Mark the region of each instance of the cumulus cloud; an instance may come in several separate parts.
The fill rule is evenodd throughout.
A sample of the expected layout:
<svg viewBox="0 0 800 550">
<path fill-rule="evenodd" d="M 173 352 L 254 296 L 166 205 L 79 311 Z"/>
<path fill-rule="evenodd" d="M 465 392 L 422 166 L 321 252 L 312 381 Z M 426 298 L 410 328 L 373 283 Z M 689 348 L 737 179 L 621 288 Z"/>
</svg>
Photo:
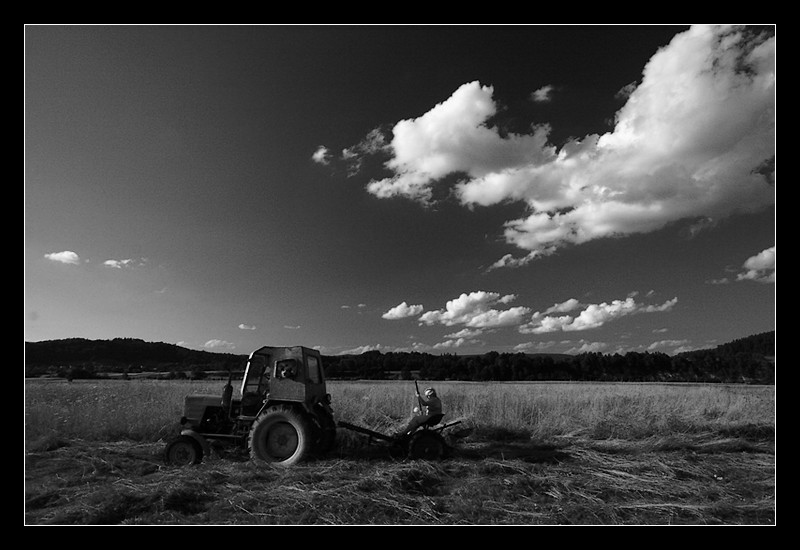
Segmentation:
<svg viewBox="0 0 800 550">
<path fill-rule="evenodd" d="M 776 248 L 774 246 L 764 250 L 756 255 L 747 259 L 743 265 L 744 271 L 737 275 L 737 280 L 750 280 L 765 283 L 774 283 L 776 280 Z"/>
<path fill-rule="evenodd" d="M 359 346 L 354 348 L 341 351 L 338 355 L 358 355 L 370 351 L 379 351 L 385 349 L 379 344 L 377 345 L 365 345 Z"/>
<path fill-rule="evenodd" d="M 530 97 L 532 101 L 539 103 L 544 102 L 548 102 L 552 100 L 552 95 L 554 90 L 554 86 L 550 85 L 546 85 L 532 92 Z"/>
<path fill-rule="evenodd" d="M 474 343 L 473 339 L 486 331 L 504 327 L 516 327 L 521 334 L 537 334 L 588 330 L 598 328 L 613 320 L 635 314 L 665 312 L 672 310 L 677 303 L 677 297 L 660 304 L 646 304 L 635 300 L 636 293 L 631 293 L 626 299 L 596 304 L 583 304 L 573 298 L 554 304 L 542 312 L 531 313 L 532 309 L 524 306 L 501 308 L 517 299 L 515 294 L 502 295 L 496 292 L 475 291 L 468 293 L 463 293 L 457 298 L 447 301 L 445 308 L 423 312 L 418 319 L 420 325 L 464 326 L 461 330 L 445 335 L 447 341 L 439 347 L 451 347 L 468 343 Z M 383 314 L 384 319 L 402 319 L 422 313 L 422 306 L 409 306 L 405 301 Z"/>
<path fill-rule="evenodd" d="M 382 318 L 389 320 L 394 320 L 401 319 L 417 315 L 423 312 L 423 305 L 408 305 L 405 301 L 400 304 L 390 309 L 382 315 Z"/>
<path fill-rule="evenodd" d="M 725 268 L 726 272 L 736 273 L 735 281 L 752 281 L 762 283 L 775 283 L 776 279 L 775 253 L 775 246 L 763 250 L 763 251 L 747 259 L 740 268 L 730 266 Z M 705 280 L 706 284 L 719 285 L 730 284 L 735 280 L 728 277 L 721 277 Z"/>
<path fill-rule="evenodd" d="M 465 328 L 457 332 L 445 335 L 445 338 L 451 339 L 468 338 L 472 338 L 483 335 L 484 331 L 483 329 L 473 329 Z"/>
<path fill-rule="evenodd" d="M 520 324 L 530 312 L 530 308 L 519 306 L 501 310 L 494 307 L 500 304 L 507 304 L 516 298 L 514 294 L 504 295 L 495 292 L 478 291 L 467 294 L 463 292 L 458 298 L 448 301 L 444 309 L 429 311 L 420 316 L 419 320 L 421 324 L 432 325 L 440 324 L 445 326 L 464 325 L 471 328 L 483 328 L 513 326 Z"/>
<path fill-rule="evenodd" d="M 330 151 L 324 146 L 319 146 L 312 155 L 312 160 L 317 163 L 321 164 L 326 165 L 330 163 L 331 155 Z"/>
<path fill-rule="evenodd" d="M 513 349 L 517 352 L 529 353 L 534 352 L 543 352 L 550 349 L 559 344 L 567 344 L 570 342 L 568 341 L 559 342 L 551 340 L 552 341 L 526 342 L 515 345 Z"/>
<path fill-rule="evenodd" d="M 688 344 L 690 343 L 689 340 L 681 339 L 683 340 L 663 340 L 654 342 L 647 347 L 647 351 L 655 351 L 663 348 L 686 349 Z"/>
<path fill-rule="evenodd" d="M 465 172 L 474 177 L 484 177 L 512 166 L 521 166 L 543 160 L 547 131 L 543 126 L 530 135 L 511 134 L 502 138 L 495 129 L 488 128 L 484 123 L 498 111 L 492 98 L 493 88 L 473 82 L 462 85 L 446 100 L 416 119 L 401 120 L 392 129 L 393 137 L 388 147 L 393 156 L 384 166 L 394 172 L 393 176 L 368 183 L 367 191 L 381 198 L 402 196 L 426 203 L 432 198 L 431 184 L 449 174 Z"/>
<path fill-rule="evenodd" d="M 642 313 L 666 312 L 671 310 L 677 302 L 677 297 L 669 300 L 660 305 L 647 305 L 637 302 L 632 295 L 625 299 L 586 305 L 577 315 L 564 315 L 554 316 L 547 313 L 565 312 L 564 308 L 567 303 L 572 310 L 578 305 L 577 301 L 569 300 L 561 304 L 557 304 L 544 312 L 546 313 L 537 312 L 533 314 L 529 323 L 519 326 L 519 332 L 525 334 L 538 334 L 562 331 L 566 332 L 587 330 L 599 328 L 609 322 L 625 316 Z"/>
<path fill-rule="evenodd" d="M 218 339 L 211 339 L 206 342 L 203 347 L 209 349 L 216 350 L 220 350 L 227 351 L 235 349 L 235 344 L 224 340 Z"/>
<path fill-rule="evenodd" d="M 143 258 L 138 260 L 130 259 L 124 259 L 120 260 L 110 259 L 103 262 L 102 266 L 118 269 L 141 266 L 143 266 L 147 261 Z"/>
<path fill-rule="evenodd" d="M 238 328 L 242 330 L 256 330 L 256 326 L 244 324 L 245 323 L 242 323 L 238 325 Z"/>
<path fill-rule="evenodd" d="M 442 341 L 444 342 L 437 343 L 432 346 L 435 349 L 447 349 L 458 348 L 463 346 L 468 345 L 480 344 L 480 341 L 476 339 L 460 338 L 454 339 L 449 339 Z"/>
<path fill-rule="evenodd" d="M 608 344 L 603 342 L 590 342 L 582 340 L 577 343 L 580 345 L 572 347 L 566 350 L 565 353 L 570 354 L 593 353 L 599 353 L 604 351 L 608 348 Z"/>
<path fill-rule="evenodd" d="M 551 313 L 563 313 L 575 310 L 582 304 L 576 299 L 572 298 L 560 303 L 555 304 L 543 312 L 546 314 Z"/>
<path fill-rule="evenodd" d="M 44 255 L 45 258 L 49 260 L 61 263 L 77 265 L 80 264 L 80 258 L 78 254 L 74 252 L 70 251 L 64 251 L 60 252 L 50 253 Z"/>
<path fill-rule="evenodd" d="M 654 231 L 681 219 L 717 220 L 740 212 L 756 211 L 774 203 L 774 188 L 769 183 L 774 170 L 775 136 L 775 37 L 757 34 L 747 27 L 696 27 L 675 36 L 670 43 L 654 54 L 644 68 L 640 83 L 624 87 L 625 104 L 616 114 L 613 131 L 576 138 L 558 148 L 548 143 L 549 125 L 537 123 L 528 134 L 503 134 L 486 124 L 498 111 L 493 88 L 473 82 L 462 85 L 450 97 L 418 118 L 397 121 L 387 148 L 392 157 L 385 165 L 393 175 L 369 183 L 366 190 L 380 198 L 401 196 L 428 204 L 432 199 L 432 187 L 450 174 L 460 178 L 452 190 L 464 206 L 488 206 L 514 201 L 524 202 L 529 210 L 523 217 L 505 222 L 504 239 L 524 251 L 522 257 L 505 256 L 492 267 L 516 267 L 563 247 L 602 238 Z"/>
</svg>

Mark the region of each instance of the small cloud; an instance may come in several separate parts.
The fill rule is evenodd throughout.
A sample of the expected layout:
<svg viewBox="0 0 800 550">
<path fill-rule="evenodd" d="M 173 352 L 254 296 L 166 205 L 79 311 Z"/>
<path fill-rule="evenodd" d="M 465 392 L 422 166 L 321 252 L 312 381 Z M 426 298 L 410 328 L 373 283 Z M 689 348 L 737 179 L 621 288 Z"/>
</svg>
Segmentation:
<svg viewBox="0 0 800 550">
<path fill-rule="evenodd" d="M 507 304 L 517 299 L 517 295 L 513 294 L 509 294 L 501 297 L 498 301 L 498 302 L 503 304 Z"/>
<path fill-rule="evenodd" d="M 61 263 L 76 265 L 80 264 L 80 257 L 75 252 L 69 251 L 61 251 L 63 252 L 49 253 L 44 255 L 45 258 L 49 260 Z"/>
<path fill-rule="evenodd" d="M 592 353 L 601 352 L 608 348 L 608 344 L 601 342 L 590 342 L 583 340 L 581 340 L 578 347 L 574 347 L 567 350 L 565 353 L 570 354 Z"/>
<path fill-rule="evenodd" d="M 330 162 L 331 155 L 328 149 L 324 146 L 319 146 L 316 150 L 312 155 L 312 160 L 317 163 L 324 165 L 328 165 Z"/>
<path fill-rule="evenodd" d="M 386 134 L 379 128 L 375 128 L 368 133 L 360 142 L 348 148 L 342 150 L 341 158 L 348 166 L 348 175 L 353 176 L 359 172 L 366 158 L 390 151 L 390 146 L 387 142 Z"/>
<path fill-rule="evenodd" d="M 552 95 L 555 89 L 553 85 L 547 85 L 538 89 L 531 93 L 530 98 L 533 101 L 537 103 L 548 102 L 552 101 Z"/>
<path fill-rule="evenodd" d="M 709 229 L 712 229 L 719 225 L 719 220 L 714 219 L 706 216 L 701 216 L 691 223 L 682 231 L 686 238 L 691 239 L 695 238 L 699 234 Z"/>
<path fill-rule="evenodd" d="M 678 299 L 675 296 L 673 299 L 669 300 L 660 305 L 640 306 L 639 311 L 637 312 L 642 312 L 646 313 L 671 311 L 677 303 Z"/>
<path fill-rule="evenodd" d="M 102 266 L 118 269 L 129 267 L 137 267 L 145 265 L 146 260 L 143 258 L 138 260 L 130 259 L 126 259 L 120 260 L 110 259 L 103 262 Z"/>
<path fill-rule="evenodd" d="M 743 264 L 744 271 L 737 276 L 737 281 L 750 280 L 763 283 L 775 283 L 776 279 L 776 247 L 774 246 L 764 250 L 756 255 L 749 258 Z"/>
<path fill-rule="evenodd" d="M 382 315 L 382 318 L 389 320 L 394 320 L 401 319 L 417 315 L 423 312 L 423 305 L 408 305 L 405 301 L 400 304 L 390 309 Z"/>
<path fill-rule="evenodd" d="M 476 339 L 460 338 L 455 339 L 449 339 L 442 342 L 433 345 L 433 349 L 446 349 L 457 348 L 461 347 L 465 345 L 474 344 L 478 344 L 481 342 Z"/>
<path fill-rule="evenodd" d="M 364 353 L 370 351 L 380 351 L 383 347 L 379 344 L 377 345 L 365 345 L 343 351 L 338 354 L 341 355 L 356 355 Z"/>
<path fill-rule="evenodd" d="M 514 351 L 519 352 L 527 353 L 538 352 L 542 352 L 560 344 L 559 342 L 550 340 L 552 341 L 540 342 L 527 342 L 519 344 L 514 347 Z"/>
<path fill-rule="evenodd" d="M 647 351 L 653 351 L 657 350 L 661 348 L 674 348 L 685 349 L 690 342 L 689 340 L 663 340 L 654 342 L 647 347 Z"/>
<path fill-rule="evenodd" d="M 207 349 L 218 350 L 235 350 L 235 344 L 224 340 L 216 339 L 211 339 L 202 346 Z"/>
<path fill-rule="evenodd" d="M 301 326 L 299 325 L 295 326 L 289 325 L 284 325 L 283 327 L 284 329 L 293 330 L 297 330 L 301 328 Z"/>
<path fill-rule="evenodd" d="M 243 323 L 238 325 L 238 328 L 242 330 L 256 330 L 256 326 L 250 325 L 248 325 Z"/>
<path fill-rule="evenodd" d="M 545 314 L 552 313 L 563 313 L 575 310 L 581 305 L 577 299 L 571 298 L 559 304 L 555 304 L 546 310 L 545 309 Z"/>
<path fill-rule="evenodd" d="M 484 333 L 484 329 L 470 329 L 466 328 L 456 332 L 445 335 L 445 338 L 451 339 L 468 338 L 472 338 L 480 336 Z"/>
<path fill-rule="evenodd" d="M 515 257 L 510 253 L 505 255 L 490 265 L 486 271 L 488 272 L 496 269 L 507 268 L 516 268 L 525 266 L 540 257 L 547 256 L 555 252 L 555 247 L 551 247 L 533 251 L 521 257 Z"/>
</svg>

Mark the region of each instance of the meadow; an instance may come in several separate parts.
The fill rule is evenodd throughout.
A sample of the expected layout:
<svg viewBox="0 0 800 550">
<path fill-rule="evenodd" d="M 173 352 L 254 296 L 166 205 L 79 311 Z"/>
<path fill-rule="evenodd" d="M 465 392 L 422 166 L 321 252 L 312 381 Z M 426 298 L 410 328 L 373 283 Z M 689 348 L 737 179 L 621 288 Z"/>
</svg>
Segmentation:
<svg viewBox="0 0 800 550">
<path fill-rule="evenodd" d="M 612 383 L 531 383 L 421 382 L 420 389 L 433 384 L 443 401 L 448 423 L 458 420 L 470 435 L 455 443 L 453 456 L 436 464 L 392 458 L 367 445 L 361 434 L 339 429 L 337 447 L 326 457 L 286 471 L 254 469 L 245 456 L 213 457 L 189 471 L 167 467 L 159 459 L 164 443 L 177 432 L 185 395 L 192 393 L 221 394 L 224 381 L 101 380 L 97 381 L 30 380 L 25 383 L 26 519 L 29 523 L 326 524 L 705 524 L 773 524 L 775 519 L 774 482 L 775 386 Z M 336 418 L 382 432 L 392 431 L 407 419 L 416 400 L 412 381 L 333 381 L 328 383 Z"/>
<path fill-rule="evenodd" d="M 774 386 L 617 383 L 517 383 L 437 382 L 435 386 L 444 403 L 447 422 L 458 420 L 479 430 L 513 433 L 535 439 L 576 435 L 597 439 L 621 437 L 626 439 L 691 433 L 775 428 Z M 30 444 L 52 437 L 109 440 L 157 441 L 173 435 L 187 394 L 221 394 L 223 381 L 110 380 L 65 382 L 61 380 L 26 381 L 26 441 Z M 415 403 L 414 383 L 398 381 L 333 381 L 328 384 L 336 418 L 380 431 L 391 431 L 408 418 Z"/>
</svg>

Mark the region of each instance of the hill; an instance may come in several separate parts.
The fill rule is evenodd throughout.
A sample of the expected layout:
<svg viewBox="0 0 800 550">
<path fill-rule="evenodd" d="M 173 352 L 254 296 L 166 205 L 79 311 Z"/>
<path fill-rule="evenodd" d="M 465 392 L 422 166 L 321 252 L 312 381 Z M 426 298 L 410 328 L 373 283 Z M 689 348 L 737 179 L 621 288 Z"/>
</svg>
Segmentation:
<svg viewBox="0 0 800 550">
<path fill-rule="evenodd" d="M 229 368 L 240 369 L 246 360 L 246 356 L 231 354 L 192 350 L 177 345 L 160 342 L 147 342 L 143 340 L 130 338 L 117 338 L 110 340 L 92 340 L 79 338 L 36 342 L 25 342 L 25 360 L 26 376 L 39 376 L 45 374 L 56 374 L 62 371 L 79 369 L 85 374 L 101 372 L 161 372 L 177 370 L 225 370 Z"/>
</svg>

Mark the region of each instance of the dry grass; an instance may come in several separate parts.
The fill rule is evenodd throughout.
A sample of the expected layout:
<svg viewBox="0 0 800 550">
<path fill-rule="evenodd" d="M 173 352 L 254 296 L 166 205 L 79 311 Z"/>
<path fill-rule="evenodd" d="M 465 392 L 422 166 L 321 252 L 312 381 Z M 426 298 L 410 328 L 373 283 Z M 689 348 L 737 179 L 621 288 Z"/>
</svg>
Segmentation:
<svg viewBox="0 0 800 550">
<path fill-rule="evenodd" d="M 173 431 L 186 393 L 220 393 L 222 382 L 123 381 L 67 383 L 31 381 L 26 386 L 26 524 L 276 524 L 287 525 L 672 524 L 771 524 L 775 522 L 774 387 L 593 384 L 512 384 L 436 383 L 450 420 L 460 419 L 473 429 L 471 436 L 458 442 L 450 458 L 439 462 L 414 461 L 390 456 L 382 446 L 367 446 L 365 436 L 340 429 L 337 448 L 329 456 L 289 469 L 258 468 L 238 452 L 209 457 L 202 465 L 185 469 L 166 467 L 160 459 L 165 437 Z M 336 418 L 383 431 L 404 420 L 414 402 L 413 384 L 396 382 L 352 383 L 330 383 Z"/>
<path fill-rule="evenodd" d="M 152 444 L 108 443 L 74 441 L 57 449 L 27 455 L 26 523 L 33 524 L 213 524 L 339 525 L 407 525 L 606 524 L 774 524 L 774 456 L 768 452 L 696 452 L 687 450 L 655 451 L 642 444 L 615 447 L 611 452 L 578 441 L 551 447 L 523 442 L 502 445 L 478 441 L 466 443 L 451 459 L 435 462 L 390 459 L 376 448 L 362 452 L 346 451 L 290 469 L 261 468 L 241 457 L 213 458 L 201 465 L 185 469 L 165 467 L 159 460 L 160 445 Z"/>
<path fill-rule="evenodd" d="M 638 439 L 651 436 L 753 428 L 774 429 L 774 387 L 713 385 L 550 383 L 498 383 L 440 382 L 435 384 L 445 405 L 446 421 L 460 420 L 471 427 L 522 434 L 540 440 L 572 434 L 599 439 L 619 437 Z M 152 380 L 118 381 L 32 381 L 26 382 L 26 439 L 29 443 L 53 436 L 105 441 L 110 440 L 158 441 L 173 434 L 181 415 L 184 396 L 190 393 L 221 394 L 223 382 L 156 381 Z M 416 402 L 412 382 L 333 382 L 329 384 L 336 418 L 380 431 L 393 431 L 406 420 Z"/>
</svg>

